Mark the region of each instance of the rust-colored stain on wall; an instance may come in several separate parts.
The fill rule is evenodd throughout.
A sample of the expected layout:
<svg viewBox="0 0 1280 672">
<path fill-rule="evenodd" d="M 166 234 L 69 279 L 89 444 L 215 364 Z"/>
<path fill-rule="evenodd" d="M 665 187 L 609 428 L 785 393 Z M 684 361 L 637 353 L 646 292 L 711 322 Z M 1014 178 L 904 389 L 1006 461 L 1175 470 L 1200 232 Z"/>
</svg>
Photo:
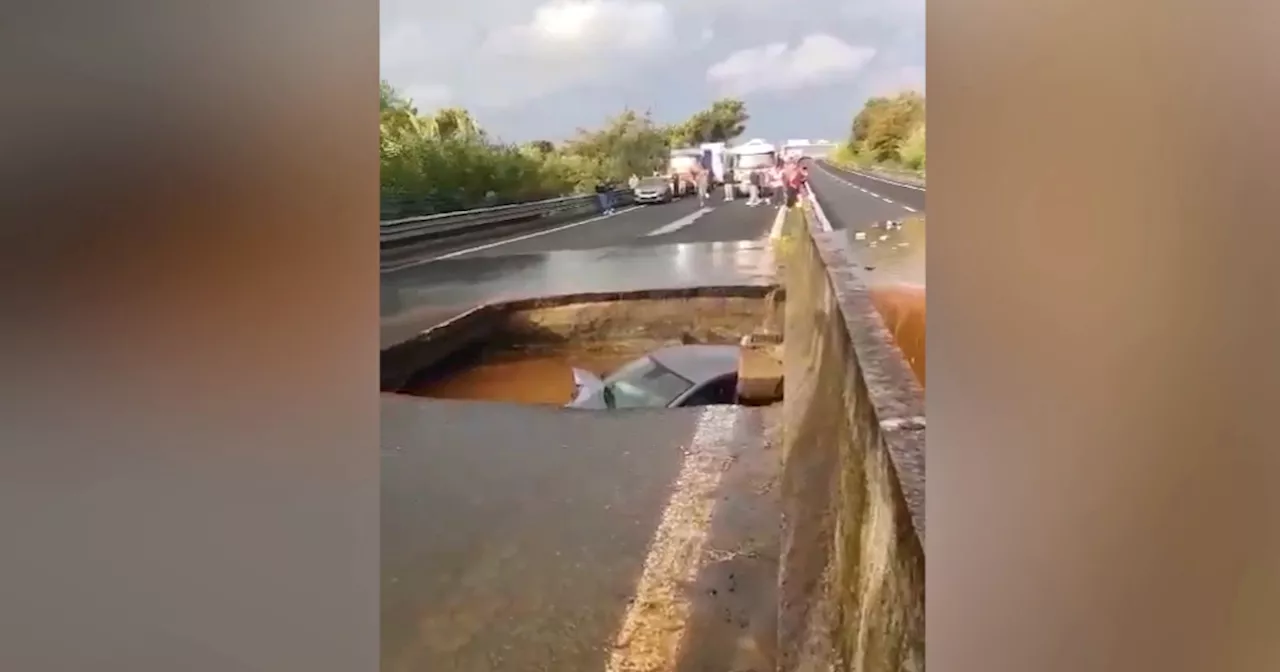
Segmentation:
<svg viewBox="0 0 1280 672">
<path fill-rule="evenodd" d="M 883 318 L 887 326 L 923 388 L 925 384 L 926 336 L 926 292 L 923 286 L 899 284 L 872 287 L 872 299 Z"/>
</svg>

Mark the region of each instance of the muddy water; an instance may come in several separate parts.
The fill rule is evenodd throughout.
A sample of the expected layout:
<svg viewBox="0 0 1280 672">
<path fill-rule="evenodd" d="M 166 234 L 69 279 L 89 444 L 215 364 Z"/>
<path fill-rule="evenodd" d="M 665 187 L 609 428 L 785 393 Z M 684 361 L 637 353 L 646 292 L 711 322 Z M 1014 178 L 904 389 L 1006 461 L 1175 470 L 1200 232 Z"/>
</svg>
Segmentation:
<svg viewBox="0 0 1280 672">
<path fill-rule="evenodd" d="M 598 350 L 594 351 L 550 351 L 502 353 L 487 356 L 475 365 L 427 382 L 407 392 L 414 395 L 457 400 L 484 400 L 531 404 L 562 405 L 571 401 L 573 385 L 571 368 L 580 368 L 602 376 L 643 353 L 629 350 Z"/>
<path fill-rule="evenodd" d="M 901 284 L 885 284 L 872 287 L 872 299 L 897 343 L 901 349 L 922 387 L 925 385 L 926 301 L 925 287 L 921 285 Z"/>
<path fill-rule="evenodd" d="M 850 245 L 868 275 L 874 300 L 886 323 L 922 386 L 925 384 L 925 350 L 926 314 L 925 281 L 926 221 L 922 216 L 903 220 L 900 226 L 887 226 L 883 223 L 875 223 L 850 231 Z"/>
</svg>

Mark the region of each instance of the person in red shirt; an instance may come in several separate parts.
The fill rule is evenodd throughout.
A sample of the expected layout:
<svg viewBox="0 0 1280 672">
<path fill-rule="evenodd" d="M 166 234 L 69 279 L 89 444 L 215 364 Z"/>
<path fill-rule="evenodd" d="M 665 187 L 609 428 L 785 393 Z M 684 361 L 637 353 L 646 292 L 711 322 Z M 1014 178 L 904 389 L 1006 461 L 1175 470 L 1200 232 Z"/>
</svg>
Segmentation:
<svg viewBox="0 0 1280 672">
<path fill-rule="evenodd" d="M 798 163 L 793 160 L 788 160 L 783 170 L 783 177 L 786 188 L 786 203 L 789 208 L 794 206 L 803 186 L 804 176 Z"/>
</svg>

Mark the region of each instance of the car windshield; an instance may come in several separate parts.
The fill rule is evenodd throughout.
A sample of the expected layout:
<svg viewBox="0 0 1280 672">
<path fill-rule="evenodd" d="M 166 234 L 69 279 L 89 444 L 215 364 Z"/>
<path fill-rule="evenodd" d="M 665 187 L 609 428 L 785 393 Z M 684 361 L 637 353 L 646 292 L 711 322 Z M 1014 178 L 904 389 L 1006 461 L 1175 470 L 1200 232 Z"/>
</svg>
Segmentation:
<svg viewBox="0 0 1280 672">
<path fill-rule="evenodd" d="M 611 408 L 665 407 L 693 386 L 692 382 L 682 377 L 648 357 L 643 357 L 623 367 L 608 377 L 605 382 L 606 393 L 605 398 L 607 405 Z"/>
<path fill-rule="evenodd" d="M 667 182 L 666 178 L 656 177 L 647 177 L 640 180 L 637 187 L 651 189 L 660 189 L 666 186 Z"/>
<path fill-rule="evenodd" d="M 745 169 L 755 169 L 769 167 L 775 164 L 775 156 L 769 152 L 765 154 L 747 154 L 738 156 L 736 164 L 738 168 Z"/>
</svg>

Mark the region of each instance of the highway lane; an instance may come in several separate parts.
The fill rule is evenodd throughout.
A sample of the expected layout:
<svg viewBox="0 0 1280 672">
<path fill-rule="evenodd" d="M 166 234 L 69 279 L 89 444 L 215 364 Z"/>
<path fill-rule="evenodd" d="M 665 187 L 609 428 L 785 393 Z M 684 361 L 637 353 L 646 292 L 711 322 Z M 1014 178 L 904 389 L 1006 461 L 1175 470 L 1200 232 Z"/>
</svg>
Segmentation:
<svg viewBox="0 0 1280 672">
<path fill-rule="evenodd" d="M 910 212 L 924 213 L 927 192 L 923 188 L 879 177 L 842 169 L 825 162 L 814 162 L 811 173 L 822 173 L 824 177 L 845 185 L 872 197 L 898 205 Z"/>
<path fill-rule="evenodd" d="M 723 285 L 769 285 L 775 283 L 775 270 L 768 240 L 637 245 L 587 250 L 567 250 L 499 256 L 478 256 L 447 259 L 383 275 L 380 296 L 381 347 L 385 348 L 477 305 L 491 301 L 582 292 L 602 292 Z"/>
<path fill-rule="evenodd" d="M 923 192 L 913 198 L 920 208 L 900 202 L 894 198 L 845 179 L 846 175 L 836 172 L 825 165 L 815 164 L 810 169 L 810 183 L 819 203 L 833 228 L 839 230 L 858 230 L 874 222 L 899 221 L 907 218 L 923 216 Z"/>
<path fill-rule="evenodd" d="M 727 203 L 717 196 L 701 209 L 696 199 L 687 198 L 668 204 L 658 204 L 626 208 L 611 216 L 591 219 L 566 226 L 489 242 L 455 252 L 450 258 L 523 255 L 563 250 L 587 250 L 604 248 L 702 242 L 716 242 L 760 239 L 766 236 L 777 210 L 764 207 L 750 208 L 740 199 Z"/>
</svg>

